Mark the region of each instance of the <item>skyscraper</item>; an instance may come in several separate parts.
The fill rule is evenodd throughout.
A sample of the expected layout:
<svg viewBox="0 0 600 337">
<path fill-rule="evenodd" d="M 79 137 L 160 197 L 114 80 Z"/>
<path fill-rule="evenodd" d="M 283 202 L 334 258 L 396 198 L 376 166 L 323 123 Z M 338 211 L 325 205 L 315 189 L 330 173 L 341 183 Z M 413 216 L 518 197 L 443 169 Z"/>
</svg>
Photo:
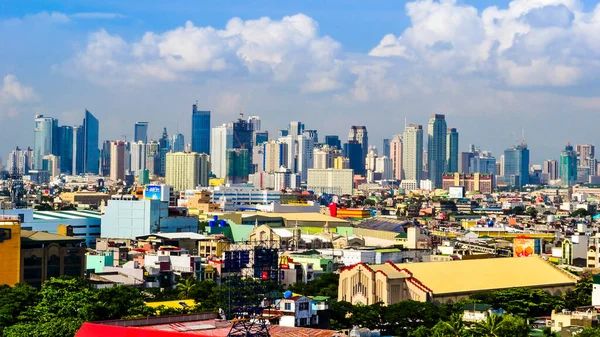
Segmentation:
<svg viewBox="0 0 600 337">
<path fill-rule="evenodd" d="M 42 161 L 44 156 L 52 154 L 56 146 L 52 144 L 57 144 L 58 139 L 56 139 L 58 127 L 58 122 L 56 119 L 49 117 L 45 117 L 42 115 L 36 115 L 34 122 L 34 159 L 33 168 L 41 170 L 42 168 Z"/>
<path fill-rule="evenodd" d="M 251 156 L 253 152 L 253 132 L 252 125 L 247 121 L 240 118 L 232 124 L 233 140 L 232 149 L 247 149 L 248 151 L 247 155 L 237 157 L 235 162 L 239 164 L 239 160 L 246 159 L 249 161 L 245 164 L 248 166 L 248 172 L 252 173 L 252 165 Z"/>
<path fill-rule="evenodd" d="M 226 152 L 226 165 L 227 169 L 226 180 L 229 183 L 243 183 L 248 181 L 248 177 L 250 173 L 250 166 L 247 164 L 251 162 L 250 155 L 248 149 L 242 148 L 235 148 L 233 149 L 228 149 Z"/>
<path fill-rule="evenodd" d="M 572 186 L 576 182 L 578 177 L 577 160 L 577 154 L 574 150 L 572 145 L 569 142 L 561 153 L 560 160 L 560 178 L 564 186 Z"/>
<path fill-rule="evenodd" d="M 166 154 L 169 152 L 170 148 L 170 142 L 166 127 L 163 130 L 162 136 L 159 140 L 159 146 L 160 166 L 160 170 L 158 174 L 158 175 L 163 176 L 165 176 L 166 170 Z"/>
<path fill-rule="evenodd" d="M 32 168 L 33 157 L 33 153 L 32 149 L 28 147 L 26 150 L 22 150 L 17 146 L 9 155 L 7 159 L 7 165 L 6 169 L 10 175 L 23 175 L 27 174 Z"/>
<path fill-rule="evenodd" d="M 390 156 L 392 163 L 393 178 L 397 180 L 402 180 L 403 151 L 403 140 L 401 135 L 395 135 L 390 142 L 389 147 Z"/>
<path fill-rule="evenodd" d="M 341 143 L 339 137 L 336 135 L 329 135 L 325 136 L 325 144 L 331 147 L 335 147 L 340 150 L 342 150 Z"/>
<path fill-rule="evenodd" d="M 254 131 L 253 140 L 254 147 L 255 146 L 259 146 L 268 141 L 269 138 L 268 131 Z"/>
<path fill-rule="evenodd" d="M 588 144 L 577 144 L 575 148 L 579 161 L 578 165 L 583 166 L 588 166 L 586 161 L 590 158 L 595 158 L 595 149 L 594 145 Z"/>
<path fill-rule="evenodd" d="M 444 173 L 446 165 L 447 135 L 447 125 L 445 119 L 445 115 L 439 114 L 435 114 L 430 117 L 428 128 L 428 143 L 427 148 L 428 154 L 428 168 L 429 178 L 432 182 L 432 185 L 436 188 L 442 188 L 442 174 Z"/>
<path fill-rule="evenodd" d="M 147 146 L 146 142 L 141 141 L 137 141 L 139 142 L 134 142 L 130 144 L 130 170 L 134 175 L 138 175 L 140 170 L 146 170 Z"/>
<path fill-rule="evenodd" d="M 73 152 L 74 140 L 73 138 L 74 134 L 72 126 L 60 126 L 58 129 L 58 154 L 60 165 L 60 172 L 66 174 L 71 174 L 73 171 Z"/>
<path fill-rule="evenodd" d="M 447 133 L 447 139 L 446 143 L 447 147 L 446 152 L 446 167 L 445 172 L 458 172 L 458 163 L 459 135 L 456 128 L 448 128 Z"/>
<path fill-rule="evenodd" d="M 166 175 L 165 179 L 167 184 L 173 187 L 176 191 L 181 191 L 189 189 L 195 189 L 199 186 L 208 186 L 210 168 L 210 164 L 208 159 L 208 155 L 204 154 L 199 154 L 194 152 L 190 153 L 176 152 L 178 153 L 168 153 L 166 156 Z"/>
<path fill-rule="evenodd" d="M 301 135 L 304 131 L 305 126 L 302 122 L 296 121 L 291 121 L 288 127 L 288 135 L 296 136 Z"/>
<path fill-rule="evenodd" d="M 287 166 L 286 158 L 287 160 L 287 144 L 282 143 L 278 141 L 273 140 L 263 144 L 264 149 L 263 153 L 264 157 L 263 163 L 264 165 L 263 170 L 268 173 L 273 173 L 279 170 L 280 166 Z"/>
<path fill-rule="evenodd" d="M 542 173 L 545 177 L 547 182 L 555 180 L 559 178 L 558 162 L 555 160 L 546 160 L 543 165 L 542 172 Z"/>
<path fill-rule="evenodd" d="M 249 116 L 248 119 L 248 123 L 252 124 L 252 127 L 254 132 L 258 132 L 262 130 L 261 127 L 261 120 L 259 116 Z"/>
<path fill-rule="evenodd" d="M 227 150 L 232 148 L 233 142 L 233 130 L 231 125 L 223 125 L 212 128 L 210 157 L 212 173 L 219 178 L 226 178 L 227 172 Z"/>
<path fill-rule="evenodd" d="M 367 130 L 365 126 L 351 126 L 348 139 L 350 143 L 350 141 L 354 141 L 358 142 L 361 146 L 362 150 L 362 165 L 364 168 L 364 161 L 368 152 L 368 134 Z M 363 174 L 359 173 L 355 172 L 355 174 Z"/>
<path fill-rule="evenodd" d="M 185 148 L 185 144 L 184 135 L 180 133 L 177 133 L 172 136 L 171 147 L 172 152 L 184 152 Z"/>
<path fill-rule="evenodd" d="M 313 168 L 314 160 L 314 145 L 313 138 L 305 133 L 298 137 L 298 151 L 297 168 L 301 178 L 301 181 L 306 181 L 307 177 L 307 171 L 309 168 Z"/>
<path fill-rule="evenodd" d="M 423 169 L 423 126 L 412 124 L 405 128 L 403 136 L 403 161 L 402 165 L 403 175 L 403 180 L 409 180 L 414 181 L 418 184 L 420 180 Z"/>
<path fill-rule="evenodd" d="M 197 104 L 194 104 L 192 114 L 192 127 L 191 136 L 192 152 L 211 154 L 211 143 L 210 145 L 211 137 L 211 111 L 201 111 L 197 110 Z"/>
<path fill-rule="evenodd" d="M 83 121 L 84 143 L 84 173 L 98 174 L 100 162 L 99 161 L 99 122 L 93 114 L 86 109 L 85 112 L 85 117 Z"/>
<path fill-rule="evenodd" d="M 355 140 L 351 140 L 344 144 L 344 155 L 349 161 L 349 168 L 353 170 L 354 174 L 363 175 L 365 171 L 365 158 L 367 158 L 363 156 L 362 148 L 359 142 Z"/>
<path fill-rule="evenodd" d="M 318 131 L 316 130 L 304 130 L 302 134 L 303 135 L 306 137 L 311 138 L 313 142 L 313 144 L 318 144 Z"/>
<path fill-rule="evenodd" d="M 470 171 L 470 163 L 475 154 L 472 152 L 460 152 L 458 156 L 458 163 L 457 172 L 460 173 L 469 173 Z M 498 171 L 497 174 L 499 173 Z"/>
<path fill-rule="evenodd" d="M 73 146 L 72 150 L 73 154 L 73 166 L 72 173 L 76 175 L 83 174 L 85 165 L 84 162 L 85 159 L 84 156 L 85 151 L 84 150 L 85 143 L 84 136 L 84 129 L 83 125 L 73 126 Z"/>
<path fill-rule="evenodd" d="M 526 144 L 523 142 L 520 144 L 512 147 L 504 151 L 504 183 L 510 186 L 519 188 L 528 184 L 529 182 L 529 151 Z"/>
<path fill-rule="evenodd" d="M 147 143 L 148 141 L 147 132 L 148 134 L 148 122 L 136 122 L 135 124 L 134 137 L 134 142 L 136 143 L 142 141 L 143 143 Z"/>
<path fill-rule="evenodd" d="M 106 177 L 110 176 L 111 156 L 111 141 L 107 140 L 102 143 L 102 147 L 100 157 L 100 175 L 104 177 Z"/>
<path fill-rule="evenodd" d="M 123 180 L 125 177 L 125 170 L 126 160 L 125 156 L 126 154 L 125 143 L 122 141 L 111 141 L 111 151 L 110 180 Z"/>
<path fill-rule="evenodd" d="M 480 152 L 478 151 L 470 160 L 469 169 L 468 173 L 477 173 L 492 174 L 496 174 L 496 160 L 489 151 L 484 151 Z"/>
<path fill-rule="evenodd" d="M 382 156 L 385 156 L 390 157 L 390 147 L 391 139 L 387 138 L 384 138 L 383 141 Z"/>
</svg>

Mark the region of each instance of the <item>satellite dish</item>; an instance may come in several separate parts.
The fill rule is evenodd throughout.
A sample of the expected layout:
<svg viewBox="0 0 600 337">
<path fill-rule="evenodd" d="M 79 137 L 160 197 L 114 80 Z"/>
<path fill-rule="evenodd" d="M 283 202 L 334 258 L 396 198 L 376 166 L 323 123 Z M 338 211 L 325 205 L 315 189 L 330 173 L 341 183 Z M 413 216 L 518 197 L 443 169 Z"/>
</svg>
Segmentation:
<svg viewBox="0 0 600 337">
<path fill-rule="evenodd" d="M 287 299 L 292 297 L 293 293 L 290 291 L 288 290 L 284 292 L 284 298 L 286 298 Z"/>
</svg>

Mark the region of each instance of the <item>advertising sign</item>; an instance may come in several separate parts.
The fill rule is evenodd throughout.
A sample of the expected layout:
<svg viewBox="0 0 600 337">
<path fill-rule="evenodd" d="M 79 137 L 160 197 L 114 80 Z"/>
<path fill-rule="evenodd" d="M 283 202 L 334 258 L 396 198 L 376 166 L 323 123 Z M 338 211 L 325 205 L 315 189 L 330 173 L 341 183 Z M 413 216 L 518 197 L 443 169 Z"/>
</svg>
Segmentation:
<svg viewBox="0 0 600 337">
<path fill-rule="evenodd" d="M 456 186 L 452 186 L 454 187 L 449 187 L 449 198 L 455 199 L 459 199 L 464 198 L 464 187 Z"/>
<path fill-rule="evenodd" d="M 513 241 L 513 257 L 525 257 L 533 255 L 535 252 L 535 240 L 530 238 L 515 238 Z"/>
<path fill-rule="evenodd" d="M 161 200 L 162 194 L 161 186 L 159 185 L 147 185 L 144 192 L 144 198 L 147 200 Z"/>
</svg>

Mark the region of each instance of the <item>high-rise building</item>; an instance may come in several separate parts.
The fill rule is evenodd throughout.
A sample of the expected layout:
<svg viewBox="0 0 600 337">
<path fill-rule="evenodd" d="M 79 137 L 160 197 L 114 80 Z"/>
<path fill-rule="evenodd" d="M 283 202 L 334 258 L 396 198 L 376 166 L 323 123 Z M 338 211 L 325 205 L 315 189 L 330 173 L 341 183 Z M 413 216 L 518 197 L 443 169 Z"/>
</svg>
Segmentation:
<svg viewBox="0 0 600 337">
<path fill-rule="evenodd" d="M 288 133 L 287 135 L 297 136 L 302 134 L 304 131 L 305 126 L 302 122 L 296 121 L 291 121 L 288 127 Z"/>
<path fill-rule="evenodd" d="M 402 152 L 403 156 L 402 169 L 403 172 L 402 177 L 403 180 L 407 180 L 414 181 L 418 184 L 421 178 L 421 175 L 423 171 L 423 129 L 422 125 L 411 124 L 405 128 L 403 136 L 403 148 Z"/>
<path fill-rule="evenodd" d="M 42 170 L 47 171 L 51 177 L 54 177 L 60 175 L 60 158 L 57 156 L 51 154 L 43 157 L 42 163 Z"/>
<path fill-rule="evenodd" d="M 203 153 L 210 155 L 211 147 L 211 111 L 201 111 L 197 110 L 197 104 L 194 104 L 192 111 L 192 127 L 191 136 L 192 152 Z"/>
<path fill-rule="evenodd" d="M 374 172 L 376 169 L 376 161 L 378 157 L 376 150 L 373 146 L 367 154 L 366 158 L 365 159 L 365 170 Z"/>
<path fill-rule="evenodd" d="M 212 128 L 210 157 L 212 173 L 219 178 L 226 178 L 227 172 L 227 150 L 232 148 L 233 142 L 233 130 L 231 125 L 222 124 L 224 125 Z"/>
<path fill-rule="evenodd" d="M 469 171 L 464 173 L 479 173 L 492 174 L 496 174 L 496 160 L 489 151 L 485 151 L 481 152 L 477 152 L 470 160 Z"/>
<path fill-rule="evenodd" d="M 160 146 L 159 142 L 154 141 L 150 141 L 146 147 L 146 167 L 151 175 L 159 175 L 161 166 L 160 159 Z"/>
<path fill-rule="evenodd" d="M 444 173 L 446 165 L 447 135 L 447 125 L 445 119 L 445 115 L 439 114 L 435 114 L 430 117 L 428 128 L 428 143 L 427 147 L 428 155 L 428 168 L 429 178 L 432 182 L 432 185 L 436 188 L 442 188 L 442 174 Z"/>
<path fill-rule="evenodd" d="M 390 157 L 390 147 L 391 139 L 387 138 L 385 138 L 383 139 L 382 156 L 385 156 Z"/>
<path fill-rule="evenodd" d="M 314 150 L 314 145 L 313 138 L 305 134 L 303 134 L 298 136 L 297 142 L 298 144 L 297 170 L 300 175 L 302 181 L 306 181 L 307 177 L 307 171 L 309 168 L 313 168 L 314 160 L 313 154 Z"/>
<path fill-rule="evenodd" d="M 84 170 L 85 165 L 84 162 L 84 147 L 85 143 L 84 136 L 84 130 L 83 125 L 73 126 L 73 166 L 72 173 L 76 175 L 85 173 Z"/>
<path fill-rule="evenodd" d="M 171 151 L 174 152 L 184 152 L 185 148 L 185 142 L 184 135 L 180 133 L 177 133 L 172 136 L 171 145 Z"/>
<path fill-rule="evenodd" d="M 130 144 L 130 170 L 134 175 L 138 175 L 140 171 L 146 169 L 147 149 L 147 144 L 142 141 L 137 141 L 139 142 L 134 142 Z"/>
<path fill-rule="evenodd" d="M 348 141 L 354 141 L 358 142 L 361 146 L 362 150 L 362 154 L 363 166 L 364 168 L 364 161 L 368 153 L 369 147 L 368 138 L 368 134 L 366 126 L 351 126 L 349 133 Z M 363 174 L 359 173 L 355 172 L 355 174 Z"/>
<path fill-rule="evenodd" d="M 264 165 L 263 170 L 268 173 L 273 173 L 279 170 L 280 166 L 286 166 L 287 152 L 287 144 L 272 140 L 263 144 L 264 151 L 263 152 L 264 158 L 263 163 Z"/>
<path fill-rule="evenodd" d="M 100 175 L 104 177 L 109 177 L 110 175 L 111 159 L 111 141 L 108 140 L 103 142 L 101 151 L 100 160 L 101 161 L 100 168 Z"/>
<path fill-rule="evenodd" d="M 125 142 L 121 141 L 111 141 L 111 155 L 110 180 L 125 180 L 126 160 L 126 146 Z"/>
<path fill-rule="evenodd" d="M 326 136 L 325 137 L 325 144 L 331 147 L 335 147 L 340 150 L 342 149 L 341 142 L 338 135 L 328 135 Z"/>
<path fill-rule="evenodd" d="M 252 125 L 252 128 L 254 132 L 258 132 L 262 131 L 261 126 L 261 120 L 259 116 L 249 116 L 248 119 L 248 123 Z"/>
<path fill-rule="evenodd" d="M 501 176 L 504 177 L 505 173 L 505 158 L 504 154 L 500 156 L 500 171 L 497 173 Z"/>
<path fill-rule="evenodd" d="M 475 154 L 472 152 L 460 152 L 458 156 L 458 163 L 457 172 L 462 173 L 469 173 L 470 171 L 470 163 Z M 454 173 L 452 172 L 448 171 L 450 172 L 448 173 Z"/>
<path fill-rule="evenodd" d="M 58 139 L 56 139 L 58 127 L 58 122 L 56 119 L 49 117 L 45 117 L 42 115 L 36 115 L 34 122 L 34 161 L 33 165 L 35 169 L 41 170 L 43 157 L 47 155 L 52 154 L 56 147 L 54 144 L 58 144 Z"/>
<path fill-rule="evenodd" d="M 555 160 L 546 160 L 543 165 L 542 172 L 542 173 L 545 177 L 547 182 L 559 179 L 559 175 L 558 162 Z"/>
<path fill-rule="evenodd" d="M 22 150 L 17 146 L 9 155 L 7 159 L 7 165 L 6 169 L 9 174 L 14 175 L 24 175 L 29 173 L 32 168 L 33 158 L 33 150 L 29 146 L 26 150 Z"/>
<path fill-rule="evenodd" d="M 286 155 L 284 159 L 284 165 L 289 169 L 291 173 L 297 173 L 297 163 L 298 147 L 297 136 L 290 135 L 278 138 L 280 142 L 286 145 Z"/>
<path fill-rule="evenodd" d="M 381 175 L 381 179 L 384 180 L 389 180 L 394 179 L 393 174 L 393 164 L 392 159 L 386 156 L 383 156 L 376 158 L 376 165 L 375 173 L 380 173 Z"/>
<path fill-rule="evenodd" d="M 476 191 L 482 193 L 492 193 L 493 189 L 494 181 L 494 174 L 478 173 L 465 174 L 461 173 L 448 173 L 443 175 L 442 184 L 443 189 L 447 190 L 451 187 L 456 186 L 460 186 L 465 187 L 465 192 Z"/>
<path fill-rule="evenodd" d="M 200 186 L 208 186 L 210 167 L 208 155 L 193 152 L 191 153 L 176 152 L 166 154 L 166 174 L 165 178 L 166 184 L 172 186 L 177 191 L 181 191 L 195 189 Z"/>
<path fill-rule="evenodd" d="M 362 146 L 357 140 L 352 140 L 344 144 L 344 155 L 349 161 L 349 168 L 353 170 L 354 174 L 361 175 L 365 174 L 365 158 L 363 155 Z"/>
<path fill-rule="evenodd" d="M 248 164 L 250 161 L 250 155 L 248 149 L 234 148 L 236 149 L 228 149 L 226 152 L 226 164 L 227 170 L 226 181 L 233 184 L 240 183 L 244 183 L 248 181 L 248 177 L 250 173 L 250 167 Z"/>
<path fill-rule="evenodd" d="M 587 158 L 595 158 L 595 149 L 594 145 L 588 144 L 577 144 L 575 148 L 576 153 L 579 160 L 578 166 L 588 166 L 586 162 Z"/>
<path fill-rule="evenodd" d="M 308 189 L 320 194 L 325 193 L 339 195 L 353 195 L 353 171 L 349 169 L 308 169 L 307 187 Z"/>
<path fill-rule="evenodd" d="M 84 172 L 87 173 L 98 174 L 100 165 L 99 156 L 99 123 L 97 118 L 90 112 L 86 108 L 85 113 L 85 117 L 83 121 L 84 143 Z"/>
<path fill-rule="evenodd" d="M 160 170 L 158 174 L 160 176 L 165 176 L 166 172 L 166 155 L 170 150 L 170 140 L 167 131 L 166 126 L 163 130 L 162 136 L 159 140 L 159 146 L 160 166 Z"/>
<path fill-rule="evenodd" d="M 303 135 L 308 138 L 312 139 L 313 144 L 317 144 L 319 143 L 318 138 L 318 131 L 316 130 L 304 130 L 302 134 Z"/>
<path fill-rule="evenodd" d="M 447 128 L 447 136 L 446 147 L 447 145 L 446 154 L 446 165 L 445 172 L 458 172 L 458 164 L 459 134 L 456 128 Z"/>
<path fill-rule="evenodd" d="M 73 151 L 74 141 L 73 137 L 74 135 L 72 126 L 60 126 L 58 129 L 58 140 L 59 146 L 58 151 L 58 155 L 60 159 L 60 172 L 66 174 L 71 174 L 73 171 Z"/>
<path fill-rule="evenodd" d="M 504 183 L 507 185 L 519 188 L 528 184 L 529 182 L 529 151 L 526 144 L 523 142 L 520 144 L 512 147 L 504 151 Z"/>
<path fill-rule="evenodd" d="M 269 140 L 269 136 L 268 131 L 254 131 L 253 138 L 253 142 L 254 146 L 260 146 Z"/>
<path fill-rule="evenodd" d="M 330 147 L 329 145 L 323 145 L 322 147 L 318 148 L 315 147 L 313 156 L 314 158 L 314 163 L 313 168 L 318 169 L 323 169 L 334 168 L 334 163 L 336 158 L 341 156 L 341 151 L 334 147 Z"/>
<path fill-rule="evenodd" d="M 397 180 L 402 180 L 403 150 L 403 142 L 402 135 L 395 135 L 389 144 L 389 156 L 392 162 L 393 178 Z"/>
<path fill-rule="evenodd" d="M 566 186 L 573 186 L 578 179 L 577 154 L 569 142 L 561 153 L 560 160 L 560 179 L 562 180 L 562 184 Z"/>
<path fill-rule="evenodd" d="M 148 127 L 149 123 L 147 122 L 137 122 L 135 123 L 134 136 L 134 142 L 136 143 L 142 141 L 140 142 L 147 143 L 148 141 L 148 135 L 147 137 L 148 131 Z"/>
</svg>

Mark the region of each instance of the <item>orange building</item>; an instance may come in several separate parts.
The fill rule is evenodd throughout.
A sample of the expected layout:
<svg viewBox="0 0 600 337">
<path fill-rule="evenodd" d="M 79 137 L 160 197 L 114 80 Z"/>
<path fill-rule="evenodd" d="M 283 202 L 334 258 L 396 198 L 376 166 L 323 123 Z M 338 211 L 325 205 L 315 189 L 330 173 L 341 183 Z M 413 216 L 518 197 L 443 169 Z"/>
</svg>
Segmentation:
<svg viewBox="0 0 600 337">
<path fill-rule="evenodd" d="M 493 185 L 494 179 L 493 174 L 475 173 L 470 174 L 456 173 L 448 173 L 442 175 L 442 188 L 445 190 L 449 190 L 449 187 L 465 187 L 465 192 L 478 191 L 482 193 L 491 193 L 493 190 Z"/>
<path fill-rule="evenodd" d="M 361 219 L 370 218 L 371 216 L 371 211 L 367 209 L 347 209 L 343 208 L 337 210 L 337 218 L 342 218 L 347 219 L 345 218 Z"/>
<path fill-rule="evenodd" d="M 19 220 L 15 217 L 4 217 L 0 216 L 0 284 L 6 284 L 12 286 L 20 282 L 21 268 L 20 254 L 21 248 L 21 229 Z"/>
</svg>

